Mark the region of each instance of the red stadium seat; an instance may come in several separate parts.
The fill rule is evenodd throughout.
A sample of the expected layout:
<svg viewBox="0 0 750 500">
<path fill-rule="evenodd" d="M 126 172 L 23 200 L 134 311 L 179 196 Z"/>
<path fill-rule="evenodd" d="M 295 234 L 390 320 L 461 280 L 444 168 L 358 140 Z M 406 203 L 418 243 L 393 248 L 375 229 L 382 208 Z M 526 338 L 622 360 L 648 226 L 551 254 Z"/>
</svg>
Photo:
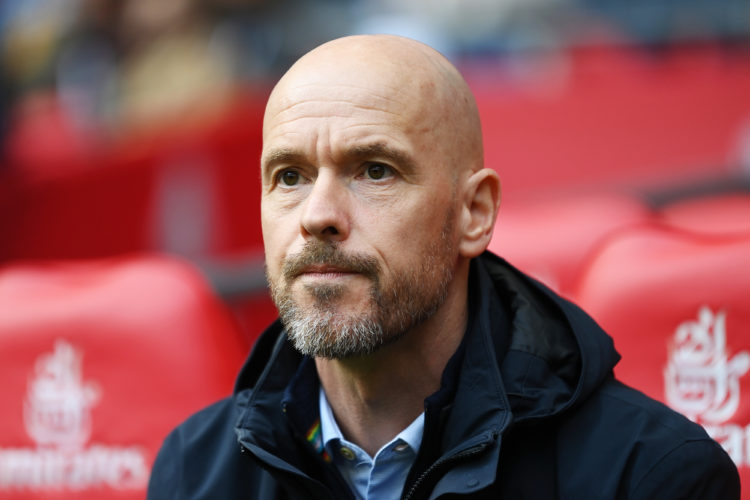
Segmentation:
<svg viewBox="0 0 750 500">
<path fill-rule="evenodd" d="M 716 234 L 750 234 L 750 192 L 737 192 L 735 193 L 727 193 L 688 198 L 671 203 L 660 210 L 659 217 L 666 224 L 692 231 Z"/>
<path fill-rule="evenodd" d="M 651 215 L 645 203 L 633 196 L 615 193 L 574 193 L 550 198 L 520 202 L 501 208 L 489 248 L 523 270 L 565 295 L 570 295 L 579 277 L 589 252 L 607 235 L 619 228 L 644 221 Z"/>
<path fill-rule="evenodd" d="M 154 457 L 168 431 L 195 410 L 231 393 L 234 377 L 248 350 L 226 310 L 191 265 L 171 258 L 153 256 L 61 263 L 14 263 L 0 267 L 0 376 L 4 384 L 0 401 L 0 499 L 142 499 Z"/>
<path fill-rule="evenodd" d="M 591 261 L 584 273 L 576 299 L 614 337 L 616 349 L 624 356 L 615 371 L 619 377 L 705 426 L 709 433 L 723 445 L 740 468 L 743 483 L 750 484 L 750 233 L 725 235 L 690 232 L 658 224 L 651 224 L 625 230 L 612 237 Z M 746 492 L 743 498 L 750 498 L 750 492 Z"/>
</svg>

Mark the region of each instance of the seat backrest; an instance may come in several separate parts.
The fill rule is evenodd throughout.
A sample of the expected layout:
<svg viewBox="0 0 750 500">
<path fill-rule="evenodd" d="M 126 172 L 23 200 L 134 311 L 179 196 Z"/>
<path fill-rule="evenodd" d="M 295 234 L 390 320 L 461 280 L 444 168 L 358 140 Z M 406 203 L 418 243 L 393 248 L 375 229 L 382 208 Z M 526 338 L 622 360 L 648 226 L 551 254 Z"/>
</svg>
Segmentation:
<svg viewBox="0 0 750 500">
<path fill-rule="evenodd" d="M 248 350 L 230 316 L 195 269 L 188 263 L 165 257 L 149 256 L 90 261 L 42 263 L 11 263 L 0 267 L 0 377 L 4 384 L 0 401 L 0 499 L 57 498 L 61 499 L 143 499 L 151 465 L 165 435 L 192 412 L 231 393 L 234 378 Z"/>
<path fill-rule="evenodd" d="M 723 445 L 740 469 L 743 483 L 750 484 L 750 233 L 723 235 L 690 232 L 658 224 L 651 224 L 625 230 L 610 238 L 588 265 L 576 294 L 577 301 L 613 336 L 616 348 L 624 357 L 614 370 L 619 378 L 702 424 L 714 438 Z"/>
<path fill-rule="evenodd" d="M 732 192 L 686 198 L 670 203 L 659 210 L 658 216 L 659 220 L 670 226 L 690 231 L 719 235 L 742 234 L 750 234 L 750 191 L 738 192 Z"/>
<path fill-rule="evenodd" d="M 645 203 L 636 197 L 619 193 L 571 193 L 552 198 L 532 199 L 503 205 L 498 217 L 489 249 L 502 256 L 510 262 L 564 295 L 571 295 L 589 254 L 600 241 L 613 231 L 647 220 L 651 214 Z"/>
</svg>

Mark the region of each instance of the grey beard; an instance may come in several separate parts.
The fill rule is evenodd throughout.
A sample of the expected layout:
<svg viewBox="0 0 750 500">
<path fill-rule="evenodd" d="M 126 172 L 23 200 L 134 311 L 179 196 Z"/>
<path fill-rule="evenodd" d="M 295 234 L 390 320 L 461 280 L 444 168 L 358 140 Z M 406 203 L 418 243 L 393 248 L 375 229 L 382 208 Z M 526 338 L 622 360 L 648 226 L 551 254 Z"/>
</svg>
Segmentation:
<svg viewBox="0 0 750 500">
<path fill-rule="evenodd" d="M 332 243 L 319 241 L 309 243 L 298 256 L 292 258 L 284 265 L 282 285 L 269 282 L 272 295 L 288 337 L 299 352 L 306 355 L 331 359 L 342 359 L 372 354 L 381 347 L 402 338 L 406 333 L 433 315 L 446 300 L 449 285 L 453 278 L 453 250 L 450 239 L 453 210 L 448 215 L 440 238 L 428 247 L 412 269 L 403 270 L 382 287 L 380 269 L 376 261 L 368 256 L 343 254 Z M 310 307 L 301 307 L 294 299 L 288 285 L 303 267 L 315 263 L 331 263 L 346 269 L 353 270 L 372 280 L 369 312 L 359 315 L 336 312 L 335 304 L 346 292 L 346 287 L 331 285 L 306 286 L 305 290 L 315 299 Z"/>
<path fill-rule="evenodd" d="M 400 339 L 411 329 L 433 315 L 445 300 L 452 275 L 450 267 L 441 262 L 436 253 L 430 253 L 424 257 L 421 268 L 399 276 L 389 289 L 381 290 L 374 282 L 370 292 L 371 310 L 363 315 L 343 314 L 335 311 L 335 301 L 347 292 L 344 287 L 330 286 L 311 286 L 305 288 L 315 299 L 315 303 L 308 309 L 299 306 L 290 293 L 272 289 L 280 317 L 287 331 L 288 337 L 299 352 L 306 355 L 331 359 L 342 359 L 372 354 L 381 347 Z"/>
<path fill-rule="evenodd" d="M 290 300 L 280 305 L 280 315 L 284 320 L 288 337 L 299 352 L 305 355 L 333 359 L 341 359 L 371 354 L 387 342 L 380 324 L 368 318 L 348 318 L 344 319 L 330 311 L 320 312 L 316 314 L 303 314 Z"/>
</svg>

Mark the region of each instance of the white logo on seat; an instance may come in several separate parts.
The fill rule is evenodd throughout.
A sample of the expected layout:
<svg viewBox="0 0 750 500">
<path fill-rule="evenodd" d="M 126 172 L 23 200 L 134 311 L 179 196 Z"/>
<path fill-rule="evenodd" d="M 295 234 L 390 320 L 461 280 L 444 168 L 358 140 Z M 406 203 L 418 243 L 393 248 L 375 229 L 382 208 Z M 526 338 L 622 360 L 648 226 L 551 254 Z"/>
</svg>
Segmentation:
<svg viewBox="0 0 750 500">
<path fill-rule="evenodd" d="M 83 381 L 81 366 L 82 356 L 70 343 L 58 339 L 52 353 L 42 355 L 37 359 L 28 385 L 24 409 L 24 421 L 28 434 L 36 442 L 36 448 L 0 448 L 0 490 L 67 490 L 78 491 L 89 488 L 106 486 L 115 489 L 144 489 L 148 479 L 147 458 L 138 446 L 118 447 L 96 444 L 87 445 L 92 431 L 91 409 L 98 402 L 100 391 L 96 384 Z"/>
<path fill-rule="evenodd" d="M 726 312 L 713 313 L 709 307 L 700 307 L 697 319 L 684 322 L 676 329 L 669 351 L 669 360 L 664 373 L 666 401 L 671 407 L 704 426 L 711 436 L 722 444 L 738 465 L 750 462 L 750 456 L 745 456 L 745 430 L 737 424 L 725 424 L 735 414 L 740 402 L 740 378 L 750 370 L 750 352 L 741 351 L 730 357 L 727 351 L 726 338 Z"/>
<path fill-rule="evenodd" d="M 64 341 L 57 341 L 53 353 L 44 355 L 37 360 L 33 376 L 28 385 L 27 396 L 24 407 L 25 424 L 28 433 L 39 447 L 52 447 L 62 451 L 71 452 L 81 449 L 89 439 L 91 430 L 91 409 L 98 400 L 99 392 L 95 384 L 83 382 L 81 370 L 81 356 L 71 345 Z"/>
<path fill-rule="evenodd" d="M 680 324 L 674 335 L 670 358 L 665 373 L 666 398 L 669 405 L 694 420 L 700 420 L 707 423 L 720 423 L 729 419 L 735 412 L 739 404 L 740 389 L 739 380 L 750 368 L 750 354 L 744 351 L 738 353 L 729 360 L 726 350 L 725 313 L 721 312 L 714 315 L 708 307 L 702 307 L 699 312 L 697 321 L 688 321 Z"/>
</svg>

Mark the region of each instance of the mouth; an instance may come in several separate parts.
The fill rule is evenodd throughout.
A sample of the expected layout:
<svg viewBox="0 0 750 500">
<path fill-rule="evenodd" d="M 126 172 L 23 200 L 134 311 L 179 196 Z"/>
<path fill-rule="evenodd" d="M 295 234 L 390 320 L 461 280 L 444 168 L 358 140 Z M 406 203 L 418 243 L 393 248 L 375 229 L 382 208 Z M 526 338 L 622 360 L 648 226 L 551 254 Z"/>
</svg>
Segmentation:
<svg viewBox="0 0 750 500">
<path fill-rule="evenodd" d="M 326 264 L 316 264 L 312 265 L 306 266 L 296 273 L 294 277 L 305 277 L 315 279 L 336 279 L 356 275 L 361 273 L 343 267 Z"/>
<path fill-rule="evenodd" d="M 331 284 L 345 280 L 353 279 L 360 276 L 378 282 L 379 268 L 378 262 L 373 257 L 359 253 L 344 253 L 331 244 L 323 242 L 309 242 L 298 255 L 290 255 L 282 267 L 281 274 L 289 285 L 299 278 L 303 281 L 310 282 L 317 281 L 320 285 L 324 282 Z"/>
</svg>

